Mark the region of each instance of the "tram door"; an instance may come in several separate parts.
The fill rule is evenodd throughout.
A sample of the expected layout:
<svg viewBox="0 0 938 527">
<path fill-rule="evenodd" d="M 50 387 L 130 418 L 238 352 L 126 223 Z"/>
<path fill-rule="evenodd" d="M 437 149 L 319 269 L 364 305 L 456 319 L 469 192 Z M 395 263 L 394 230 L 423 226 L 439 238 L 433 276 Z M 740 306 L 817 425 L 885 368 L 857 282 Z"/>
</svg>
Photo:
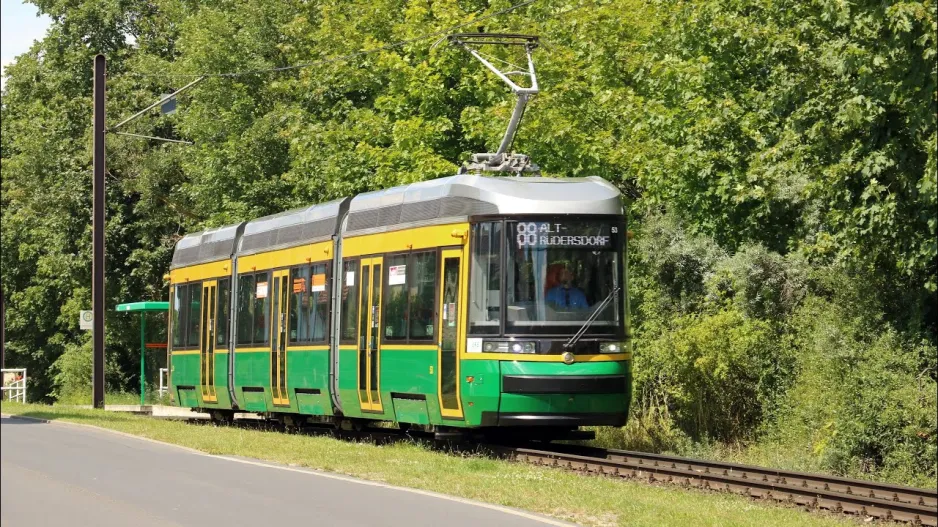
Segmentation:
<svg viewBox="0 0 938 527">
<path fill-rule="evenodd" d="M 271 389 L 273 404 L 279 406 L 290 406 L 290 400 L 287 389 L 286 377 L 287 371 L 286 356 L 287 334 L 287 320 L 289 292 L 289 270 L 282 270 L 273 272 L 270 307 L 271 335 L 270 341 L 271 345 Z"/>
<path fill-rule="evenodd" d="M 200 319 L 201 324 L 200 347 L 200 385 L 203 402 L 217 402 L 217 396 L 215 386 L 215 322 L 217 281 L 206 281 L 202 283 Z"/>
<path fill-rule="evenodd" d="M 461 311 L 458 306 L 464 278 L 461 272 L 461 259 L 462 251 L 458 249 L 445 249 L 441 253 L 442 268 L 440 290 L 439 315 L 438 319 L 440 339 L 439 343 L 438 386 L 440 396 L 441 414 L 444 418 L 462 419 L 463 415 L 459 393 L 459 347 L 461 342 L 465 342 L 465 337 L 462 333 Z"/>
<path fill-rule="evenodd" d="M 360 292 L 358 364 L 359 377 L 358 382 L 359 397 L 362 411 L 382 412 L 383 408 L 380 397 L 379 386 L 380 361 L 378 344 L 379 337 L 382 285 L 382 257 L 362 258 L 360 273 L 361 281 Z"/>
</svg>

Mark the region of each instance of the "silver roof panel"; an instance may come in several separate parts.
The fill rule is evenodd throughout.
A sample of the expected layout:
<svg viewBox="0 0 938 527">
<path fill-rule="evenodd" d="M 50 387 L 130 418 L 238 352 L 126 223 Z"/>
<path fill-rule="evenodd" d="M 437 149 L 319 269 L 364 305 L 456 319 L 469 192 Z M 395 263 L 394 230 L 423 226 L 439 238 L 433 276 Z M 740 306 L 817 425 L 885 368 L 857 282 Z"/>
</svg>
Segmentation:
<svg viewBox="0 0 938 527">
<path fill-rule="evenodd" d="M 232 258 L 239 227 L 244 224 L 240 223 L 188 234 L 177 242 L 174 250 L 171 268 L 181 267 Z"/>
<path fill-rule="evenodd" d="M 238 245 L 238 254 L 242 255 L 324 241 L 336 234 L 339 220 L 348 206 L 349 198 L 342 198 L 337 200 L 283 212 L 249 221 L 245 226 Z"/>
<path fill-rule="evenodd" d="M 358 195 L 351 200 L 348 224 L 343 233 L 347 235 L 357 235 L 396 230 L 410 227 L 466 221 L 469 216 L 487 214 L 561 214 L 616 215 L 623 213 L 621 194 L 615 186 L 599 177 L 575 178 L 517 177 L 497 177 L 462 174 Z"/>
</svg>

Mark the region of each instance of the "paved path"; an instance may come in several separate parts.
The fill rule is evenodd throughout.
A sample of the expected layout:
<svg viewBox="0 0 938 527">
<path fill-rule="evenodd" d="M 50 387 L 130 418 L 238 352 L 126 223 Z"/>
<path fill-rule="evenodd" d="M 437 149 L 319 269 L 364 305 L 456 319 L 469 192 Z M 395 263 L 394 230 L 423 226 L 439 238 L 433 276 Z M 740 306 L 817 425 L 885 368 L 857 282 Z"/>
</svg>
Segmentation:
<svg viewBox="0 0 938 527">
<path fill-rule="evenodd" d="M 488 527 L 500 525 L 541 526 L 561 523 L 527 514 L 375 484 L 245 460 L 241 462 L 91 428 L 7 417 L 0 419 L 0 525 L 13 527 L 50 526 L 252 526 L 399 526 Z"/>
</svg>

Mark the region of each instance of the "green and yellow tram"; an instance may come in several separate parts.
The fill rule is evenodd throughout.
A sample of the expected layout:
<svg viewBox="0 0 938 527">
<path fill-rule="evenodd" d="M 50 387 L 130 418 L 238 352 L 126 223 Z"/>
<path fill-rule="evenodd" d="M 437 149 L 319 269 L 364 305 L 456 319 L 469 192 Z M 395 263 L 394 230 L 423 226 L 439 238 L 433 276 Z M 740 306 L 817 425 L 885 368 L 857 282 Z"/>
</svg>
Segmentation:
<svg viewBox="0 0 938 527">
<path fill-rule="evenodd" d="M 360 195 L 186 236 L 175 247 L 170 277 L 171 319 L 170 353 L 172 394 L 177 403 L 227 420 L 236 412 L 258 412 L 290 423 L 329 422 L 344 426 L 361 426 L 371 419 L 446 433 L 468 429 L 532 431 L 545 438 L 587 425 L 620 426 L 625 422 L 630 401 L 631 377 L 626 264 L 627 239 L 622 197 L 615 187 L 599 178 L 492 177 L 463 174 Z"/>
</svg>

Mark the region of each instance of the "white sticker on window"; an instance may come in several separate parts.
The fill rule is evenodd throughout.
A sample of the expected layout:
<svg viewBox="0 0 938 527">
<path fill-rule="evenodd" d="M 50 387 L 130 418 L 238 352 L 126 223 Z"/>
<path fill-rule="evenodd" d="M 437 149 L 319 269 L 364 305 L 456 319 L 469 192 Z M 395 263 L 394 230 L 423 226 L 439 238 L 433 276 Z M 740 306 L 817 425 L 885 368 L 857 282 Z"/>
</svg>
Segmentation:
<svg viewBox="0 0 938 527">
<path fill-rule="evenodd" d="M 396 266 L 388 266 L 389 275 L 388 284 L 391 285 L 398 285 L 405 284 L 406 280 L 406 265 L 400 265 Z"/>
<path fill-rule="evenodd" d="M 345 282 L 345 286 L 351 287 L 355 286 L 355 272 L 353 271 L 347 271 L 346 273 Z"/>
<path fill-rule="evenodd" d="M 479 338 L 468 338 L 467 341 L 467 349 L 466 347 L 467 352 L 473 352 L 478 353 L 482 352 L 483 348 L 483 339 Z"/>
<path fill-rule="evenodd" d="M 258 282 L 256 285 L 256 298 L 260 299 L 268 296 L 268 282 Z"/>
</svg>

